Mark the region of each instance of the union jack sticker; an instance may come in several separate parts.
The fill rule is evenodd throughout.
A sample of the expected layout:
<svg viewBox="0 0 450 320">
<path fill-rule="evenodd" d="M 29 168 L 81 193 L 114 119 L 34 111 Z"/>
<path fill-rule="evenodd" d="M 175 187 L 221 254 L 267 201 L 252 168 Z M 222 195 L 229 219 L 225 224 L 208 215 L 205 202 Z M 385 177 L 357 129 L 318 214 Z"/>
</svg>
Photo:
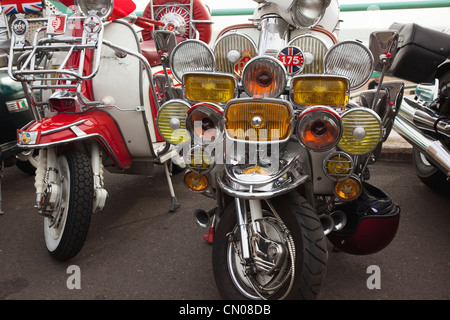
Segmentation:
<svg viewBox="0 0 450 320">
<path fill-rule="evenodd" d="M 302 51 L 298 47 L 290 46 L 281 50 L 278 55 L 278 58 L 285 67 L 288 74 L 291 75 L 298 73 L 303 70 L 304 64 L 304 56 Z"/>
<path fill-rule="evenodd" d="M 22 13 L 26 14 L 30 13 L 34 13 L 42 11 L 43 7 L 42 5 L 42 1 L 17 0 L 4 0 L 2 1 L 1 2 L 2 12 L 6 15 L 8 16 L 14 14 Z"/>
</svg>

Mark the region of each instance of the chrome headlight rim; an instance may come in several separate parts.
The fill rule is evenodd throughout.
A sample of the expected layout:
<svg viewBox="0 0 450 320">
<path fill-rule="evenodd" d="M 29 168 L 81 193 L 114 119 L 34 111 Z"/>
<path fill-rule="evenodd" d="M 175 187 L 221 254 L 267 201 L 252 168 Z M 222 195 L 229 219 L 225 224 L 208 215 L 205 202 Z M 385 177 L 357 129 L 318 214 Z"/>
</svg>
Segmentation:
<svg viewBox="0 0 450 320">
<path fill-rule="evenodd" d="M 199 111 L 204 113 L 211 117 L 211 114 L 207 114 L 207 112 L 212 112 L 212 116 L 216 117 L 216 121 L 213 120 L 215 125 L 214 128 L 218 133 L 215 137 L 214 141 L 207 141 L 207 145 L 215 145 L 223 141 L 225 137 L 225 131 L 224 116 L 223 118 L 224 111 L 222 107 L 217 104 L 206 102 L 201 102 L 193 106 L 188 110 L 186 120 L 186 129 L 190 135 L 191 139 L 197 146 L 202 145 L 200 146 L 205 147 L 202 143 L 198 143 L 203 141 L 203 137 L 198 136 L 195 131 L 194 121 L 192 119 L 194 111 Z"/>
<path fill-rule="evenodd" d="M 302 29 L 311 29 L 315 27 L 320 21 L 323 17 L 325 13 L 326 9 L 327 9 L 331 2 L 331 0 L 312 0 L 315 1 L 317 5 L 322 5 L 322 7 L 312 23 L 305 24 L 301 22 L 299 18 L 305 18 L 305 16 L 301 17 L 297 16 L 296 11 L 298 6 L 300 5 L 300 10 L 301 8 L 301 2 L 306 1 L 304 0 L 297 0 L 292 3 L 292 4 L 289 10 L 291 18 L 297 28 Z"/>
<path fill-rule="evenodd" d="M 79 12 L 83 13 L 83 15 L 87 17 L 91 15 L 89 12 L 96 10 L 96 15 L 102 19 L 104 19 L 110 16 L 113 10 L 114 5 L 113 4 L 113 0 L 110 0 L 104 1 L 106 7 L 99 9 L 101 8 L 91 8 L 87 7 L 87 1 L 85 0 L 75 0 L 75 5 L 77 9 Z M 100 1 L 94 1 L 94 3 L 98 3 Z"/>
<path fill-rule="evenodd" d="M 326 74 L 333 74 L 338 75 L 349 78 L 350 90 L 354 90 L 359 88 L 369 81 L 373 73 L 374 63 L 374 58 L 371 51 L 365 45 L 358 41 L 352 40 L 346 40 L 337 43 L 330 47 L 323 60 L 324 72 Z M 362 49 L 365 54 L 366 52 L 368 59 L 368 64 L 364 63 L 364 65 L 368 65 L 370 66 L 366 72 L 366 74 L 362 76 L 359 82 L 354 83 L 354 79 L 345 74 L 341 74 L 336 72 L 332 70 L 328 63 L 334 53 L 334 51 L 341 47 L 349 44 L 351 45 L 355 45 Z M 354 65 L 353 65 L 345 69 L 354 69 Z"/>
<path fill-rule="evenodd" d="M 184 74 L 190 72 L 211 72 L 215 71 L 216 61 L 214 53 L 210 47 L 204 42 L 200 40 L 194 39 L 187 39 L 187 40 L 180 42 L 174 49 L 171 53 L 169 58 L 171 71 L 176 80 L 181 83 Z M 211 61 L 211 68 L 200 69 L 192 70 L 185 71 L 180 74 L 174 66 L 174 59 L 179 50 L 189 45 L 189 44 L 198 45 L 206 50 L 206 53 L 210 55 Z"/>
<path fill-rule="evenodd" d="M 328 151 L 336 147 L 341 139 L 343 132 L 343 127 L 340 115 L 335 110 L 330 107 L 326 106 L 313 106 L 304 110 L 299 116 L 297 120 L 296 129 L 296 135 L 299 142 L 305 147 L 310 150 L 317 152 L 323 152 Z M 313 111 L 316 114 L 323 113 L 328 116 L 332 116 L 333 120 L 337 123 L 336 129 L 338 130 L 338 134 L 334 138 L 333 142 L 320 148 L 315 148 L 305 142 L 301 135 L 303 131 L 305 123 L 308 119 L 305 117 L 312 114 Z"/>
<path fill-rule="evenodd" d="M 242 72 L 241 81 L 242 86 L 247 95 L 251 97 L 257 96 L 250 91 L 249 87 L 246 83 L 246 76 L 249 72 L 250 68 L 255 64 L 261 61 L 266 60 L 270 62 L 275 64 L 275 66 L 280 68 L 281 73 L 280 77 L 282 82 L 279 86 L 280 89 L 276 91 L 273 95 L 265 96 L 263 97 L 272 98 L 277 98 L 286 90 L 287 84 L 287 72 L 285 66 L 277 59 L 273 57 L 269 56 L 257 56 L 249 61 L 245 66 Z M 250 72 L 250 77 L 253 75 Z M 274 81 L 274 79 L 271 80 Z"/>
<path fill-rule="evenodd" d="M 191 108 L 190 104 L 183 100 L 179 99 L 174 99 L 168 101 L 162 105 L 161 106 L 158 111 L 155 121 L 156 128 L 161 137 L 167 142 L 171 144 L 176 144 L 172 142 L 171 141 L 162 130 L 160 127 L 161 121 L 160 117 L 163 111 L 168 106 L 172 104 L 179 104 L 185 107 L 186 107 L 186 112 Z M 181 121 L 178 119 L 180 126 L 181 129 L 187 130 L 185 126 L 185 121 L 186 117 Z M 181 145 L 185 143 L 188 141 L 183 141 L 177 144 Z M 178 129 L 173 129 L 176 130 Z"/>
</svg>

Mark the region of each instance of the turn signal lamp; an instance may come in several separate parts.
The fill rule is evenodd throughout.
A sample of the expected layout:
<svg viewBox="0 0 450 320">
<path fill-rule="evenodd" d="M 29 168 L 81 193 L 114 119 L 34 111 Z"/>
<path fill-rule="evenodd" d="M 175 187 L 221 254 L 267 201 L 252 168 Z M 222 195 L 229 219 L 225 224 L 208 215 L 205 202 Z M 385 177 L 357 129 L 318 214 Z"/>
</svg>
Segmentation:
<svg viewBox="0 0 450 320">
<path fill-rule="evenodd" d="M 297 136 L 303 145 L 315 151 L 324 151 L 328 150 L 337 144 L 342 134 L 342 129 L 340 117 L 338 113 L 332 109 L 327 107 L 322 106 L 320 107 L 311 107 L 300 114 L 297 129 Z"/>
<path fill-rule="evenodd" d="M 268 99 L 261 100 L 253 99 L 241 99 L 230 101 L 225 110 L 225 118 L 226 122 L 225 129 L 228 137 L 233 140 L 239 141 L 262 142 L 281 142 L 288 139 L 293 128 L 292 123 L 293 116 L 292 107 L 287 102 L 282 100 Z"/>
<path fill-rule="evenodd" d="M 349 83 L 347 79 L 343 77 L 321 76 L 297 76 L 292 80 L 291 93 L 291 99 L 295 105 L 302 106 L 308 106 L 321 105 L 337 107 L 343 107 L 347 105 L 349 100 Z"/>
<path fill-rule="evenodd" d="M 183 79 L 185 96 L 189 100 L 195 102 L 202 102 L 225 103 L 237 96 L 237 86 L 236 79 L 231 75 L 211 73 L 190 73 L 184 75 Z"/>
<path fill-rule="evenodd" d="M 185 173 L 184 180 L 184 182 L 187 187 L 193 191 L 197 192 L 201 192 L 206 190 L 209 184 L 209 182 L 207 176 L 203 174 L 199 174 L 192 171 Z"/>
<path fill-rule="evenodd" d="M 370 109 L 364 108 L 354 108 L 347 111 L 342 115 L 343 133 L 341 140 L 339 142 L 339 147 L 346 152 L 353 155 L 361 155 L 366 154 L 374 150 L 380 142 L 382 137 L 382 126 L 380 118 L 375 112 Z"/>
<path fill-rule="evenodd" d="M 284 92 L 287 82 L 287 78 L 286 69 L 280 61 L 270 56 L 260 56 L 252 59 L 246 64 L 242 72 L 242 84 L 245 91 L 251 97 L 257 97 L 274 98 L 279 96 Z"/>
<path fill-rule="evenodd" d="M 190 105 L 184 101 L 175 99 L 169 101 L 162 105 L 158 113 L 156 121 L 157 127 L 159 132 L 163 139 L 172 144 L 179 144 L 184 142 L 189 141 L 190 137 L 185 125 L 186 121 L 187 113 L 190 107 Z"/>
<path fill-rule="evenodd" d="M 352 176 L 342 181 L 340 181 L 335 184 L 334 191 L 335 195 L 341 199 L 341 200 L 345 200 L 347 201 L 356 199 L 361 193 L 362 189 L 361 183 L 357 177 L 356 176 Z"/>
</svg>

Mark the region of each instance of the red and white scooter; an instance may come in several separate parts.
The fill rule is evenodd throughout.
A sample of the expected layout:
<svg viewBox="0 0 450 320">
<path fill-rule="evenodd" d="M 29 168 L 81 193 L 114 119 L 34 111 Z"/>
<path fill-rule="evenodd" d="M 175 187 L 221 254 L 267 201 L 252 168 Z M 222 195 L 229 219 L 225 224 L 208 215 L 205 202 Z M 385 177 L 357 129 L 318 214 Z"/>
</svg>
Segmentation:
<svg viewBox="0 0 450 320">
<path fill-rule="evenodd" d="M 10 77 L 22 83 L 36 119 L 18 131 L 18 143 L 21 148 L 39 150 L 39 159 L 35 176 L 36 198 L 36 207 L 44 219 L 45 243 L 50 254 L 58 260 L 67 260 L 78 254 L 86 239 L 92 213 L 103 210 L 108 193 L 104 185 L 104 169 L 116 173 L 150 175 L 155 165 L 164 165 L 171 197 L 170 212 L 179 208 L 171 180 L 171 159 L 177 156 L 163 136 L 183 125 L 184 121 L 170 123 L 156 118 L 158 109 L 170 101 L 181 106 L 180 110 L 189 108 L 183 101 L 176 99 L 179 89 L 175 88 L 165 63 L 172 47 L 176 44 L 175 35 L 183 24 L 137 16 L 133 13 L 136 7 L 132 0 L 59 1 L 75 13 L 69 14 L 45 1 L 32 4 L 39 12 L 30 16 L 27 9 L 32 1 L 1 1 L 2 7 L 13 5 L 16 13 L 9 16 L 12 43 L 10 54 L 11 58 L 19 52 L 23 53 L 15 68 L 10 60 L 9 67 Z M 140 27 L 152 35 L 153 52 L 158 54 L 159 64 L 150 62 L 141 49 L 143 43 Z M 158 32 L 152 29 L 155 25 L 163 29 L 172 29 Z M 195 28 L 192 19 L 186 23 Z M 173 6 L 173 1 L 165 6 Z"/>
</svg>

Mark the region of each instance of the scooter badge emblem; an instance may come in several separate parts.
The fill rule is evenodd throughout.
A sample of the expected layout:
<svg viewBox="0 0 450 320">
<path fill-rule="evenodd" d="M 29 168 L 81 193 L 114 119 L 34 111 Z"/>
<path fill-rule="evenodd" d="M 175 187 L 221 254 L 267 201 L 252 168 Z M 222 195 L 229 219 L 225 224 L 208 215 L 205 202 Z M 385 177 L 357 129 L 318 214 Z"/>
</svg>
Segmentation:
<svg viewBox="0 0 450 320">
<path fill-rule="evenodd" d="M 304 64 L 304 56 L 302 51 L 298 47 L 291 46 L 283 48 L 278 55 L 278 59 L 285 67 L 288 74 L 291 75 L 295 74 L 303 70 Z"/>
<path fill-rule="evenodd" d="M 53 15 L 48 18 L 47 33 L 48 34 L 52 35 L 63 34 L 66 32 L 66 27 L 67 15 L 61 14 L 57 15 Z"/>
<path fill-rule="evenodd" d="M 235 63 L 234 70 L 235 74 L 239 77 L 241 77 L 242 72 L 246 64 L 252 59 L 251 52 L 250 50 L 244 50 L 243 53 L 243 57 Z"/>
</svg>

